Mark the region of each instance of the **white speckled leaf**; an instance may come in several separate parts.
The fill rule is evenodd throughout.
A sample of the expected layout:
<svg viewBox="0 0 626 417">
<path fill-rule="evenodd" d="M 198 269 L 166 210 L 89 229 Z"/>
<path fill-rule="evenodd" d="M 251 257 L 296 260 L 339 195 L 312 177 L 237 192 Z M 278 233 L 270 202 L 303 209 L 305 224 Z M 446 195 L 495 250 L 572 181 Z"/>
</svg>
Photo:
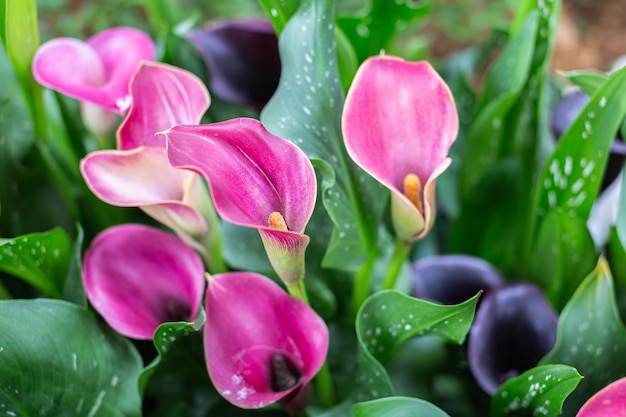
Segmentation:
<svg viewBox="0 0 626 417">
<path fill-rule="evenodd" d="M 563 365 L 545 365 L 533 368 L 516 377 L 509 380 L 499 387 L 491 402 L 491 417 L 511 416 L 526 417 L 542 416 L 555 417 L 561 415 L 563 403 L 567 397 L 577 386 L 582 378 L 575 368 Z"/>
<path fill-rule="evenodd" d="M 598 265 L 579 287 L 562 312 L 559 321 L 556 345 L 552 351 L 541 360 L 540 364 L 563 364 L 575 367 L 584 378 L 578 387 L 568 398 L 564 406 L 564 416 L 573 416 L 586 400 L 609 383 L 626 375 L 626 364 L 623 359 L 626 352 L 626 330 L 620 318 L 616 305 L 612 276 L 605 260 L 601 258 Z"/>
<path fill-rule="evenodd" d="M 356 328 L 360 354 L 357 387 L 353 395 L 356 401 L 364 401 L 393 395 L 393 389 L 387 373 L 380 361 L 384 361 L 396 348 L 411 338 L 428 334 L 438 334 L 455 343 L 462 343 L 468 332 L 474 316 L 478 295 L 458 305 L 441 305 L 408 296 L 396 291 L 381 291 L 369 297 L 359 311 L 356 322 Z"/>
</svg>

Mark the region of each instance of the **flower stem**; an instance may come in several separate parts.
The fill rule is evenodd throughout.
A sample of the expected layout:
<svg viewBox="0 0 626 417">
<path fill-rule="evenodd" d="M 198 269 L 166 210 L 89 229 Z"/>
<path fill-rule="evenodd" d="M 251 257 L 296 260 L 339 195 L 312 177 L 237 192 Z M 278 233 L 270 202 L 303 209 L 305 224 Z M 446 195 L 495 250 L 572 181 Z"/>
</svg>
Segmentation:
<svg viewBox="0 0 626 417">
<path fill-rule="evenodd" d="M 393 254 L 386 274 L 383 279 L 382 285 L 382 289 L 393 289 L 395 285 L 402 267 L 412 247 L 412 242 L 407 242 L 398 238 L 396 242 Z"/>
<path fill-rule="evenodd" d="M 352 316 L 355 317 L 361 305 L 369 295 L 374 264 L 376 257 L 374 256 L 370 256 L 363 266 L 357 271 L 355 278 L 352 302 Z"/>
<path fill-rule="evenodd" d="M 304 283 L 304 279 L 299 279 L 296 283 L 287 285 L 287 287 L 289 294 L 298 299 L 302 301 L 308 305 L 310 305 L 309 300 Z"/>
</svg>

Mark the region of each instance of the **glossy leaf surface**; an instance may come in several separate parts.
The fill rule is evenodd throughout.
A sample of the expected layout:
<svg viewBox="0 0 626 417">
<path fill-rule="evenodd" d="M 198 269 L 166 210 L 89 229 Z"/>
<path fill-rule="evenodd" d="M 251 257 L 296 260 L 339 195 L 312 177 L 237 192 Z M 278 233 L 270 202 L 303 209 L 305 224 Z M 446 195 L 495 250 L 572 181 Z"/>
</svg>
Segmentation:
<svg viewBox="0 0 626 417">
<path fill-rule="evenodd" d="M 360 403 L 354 405 L 354 417 L 410 417 L 414 416 L 425 417 L 450 417 L 446 413 L 434 405 L 423 400 L 415 398 L 399 397 L 391 397 Z"/>
<path fill-rule="evenodd" d="M 0 332 L 2 336 L 0 344 L 0 407 L 5 416 L 62 415 L 84 417 L 103 415 L 114 417 L 136 417 L 141 415 L 141 401 L 137 387 L 137 380 L 141 367 L 141 359 L 130 342 L 103 326 L 91 312 L 70 303 L 54 300 L 43 299 L 39 300 L 10 300 L 0 302 Z"/>
</svg>

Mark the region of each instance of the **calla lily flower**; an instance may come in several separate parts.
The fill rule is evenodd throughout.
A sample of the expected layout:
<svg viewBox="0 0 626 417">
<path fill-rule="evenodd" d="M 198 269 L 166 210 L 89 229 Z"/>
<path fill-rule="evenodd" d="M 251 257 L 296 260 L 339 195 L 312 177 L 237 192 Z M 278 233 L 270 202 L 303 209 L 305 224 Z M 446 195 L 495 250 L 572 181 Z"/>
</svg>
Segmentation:
<svg viewBox="0 0 626 417">
<path fill-rule="evenodd" d="M 300 394 L 307 389 L 309 382 L 321 368 L 327 355 L 329 336 L 326 324 L 308 305 L 288 295 L 276 284 L 267 277 L 250 272 L 232 272 L 213 276 L 209 280 L 206 296 L 206 321 L 204 329 L 204 345 L 206 362 L 209 375 L 219 393 L 228 401 L 241 408 L 259 408 L 278 401 L 294 416 L 304 405 L 296 403 Z"/>
<path fill-rule="evenodd" d="M 202 175 L 209 183 L 216 210 L 222 218 L 232 223 L 258 229 L 270 261 L 278 275 L 289 287 L 304 277 L 304 253 L 310 239 L 303 233 L 315 205 L 317 184 L 313 168 L 307 157 L 297 146 L 268 132 L 260 122 L 253 119 L 241 118 L 218 123 L 196 126 L 176 126 L 165 132 L 168 144 L 167 150 L 170 163 L 176 167 L 189 169 Z"/>
<path fill-rule="evenodd" d="M 418 260 L 412 266 L 412 295 L 421 298 L 448 305 L 457 304 L 467 300 L 475 295 L 480 291 L 486 293 L 493 288 L 503 283 L 503 278 L 493 265 L 483 259 L 467 255 L 457 254 L 434 255 Z"/>
<path fill-rule="evenodd" d="M 450 90 L 428 62 L 407 62 L 399 58 L 386 56 L 368 58 L 359 68 L 347 95 L 342 117 L 342 127 L 346 148 L 351 158 L 362 168 L 385 186 L 391 190 L 391 212 L 393 224 L 397 237 L 405 241 L 411 241 L 424 237 L 433 225 L 436 210 L 435 203 L 435 187 L 437 178 L 451 163 L 448 152 L 457 135 L 458 129 L 458 118 L 454 101 Z"/>
<path fill-rule="evenodd" d="M 38 50 L 33 60 L 32 68 L 35 79 L 41 84 L 83 102 L 88 102 L 119 113 L 125 113 L 130 106 L 129 81 L 142 61 L 154 61 L 156 54 L 154 43 L 145 33 L 137 29 L 126 27 L 116 27 L 99 33 L 84 42 L 73 38 L 57 38 L 44 43 Z"/>
<path fill-rule="evenodd" d="M 208 233 L 208 227 L 202 213 L 206 204 L 210 204 L 210 198 L 204 190 L 200 179 L 195 174 L 172 167 L 167 160 L 164 137 L 156 133 L 179 123 L 190 124 L 198 123 L 211 102 L 208 93 L 202 82 L 192 74 L 184 70 L 164 64 L 143 62 L 131 82 L 132 106 L 117 135 L 118 150 L 95 151 L 81 161 L 81 170 L 89 188 L 102 200 L 112 205 L 130 207 L 140 207 L 151 216 L 174 230 L 189 244 Z"/>
<path fill-rule="evenodd" d="M 234 103 L 253 106 L 259 110 L 267 103 L 277 88 L 281 71 L 281 65 L 278 47 L 278 40 L 270 21 L 255 19 L 223 21 L 210 28 L 192 31 L 186 36 L 189 40 L 202 55 L 209 70 L 211 91 L 224 100 Z"/>
<path fill-rule="evenodd" d="M 512 283 L 494 289 L 487 294 L 477 313 L 468 338 L 468 354 L 470 368 L 476 380 L 485 392 L 492 396 L 503 382 L 532 368 L 553 348 L 556 341 L 558 316 L 545 297 L 541 289 L 530 283 Z"/>
<path fill-rule="evenodd" d="M 626 378 L 622 378 L 605 387 L 590 398 L 586 402 L 575 417 L 616 417 L 623 416 L 626 409 Z"/>
<path fill-rule="evenodd" d="M 201 259 L 194 251 L 177 238 L 160 230 L 139 224 L 126 224 L 109 228 L 96 237 L 84 257 L 83 279 L 88 298 L 93 306 L 114 330 L 125 336 L 136 339 L 152 339 L 154 332 L 161 323 L 174 321 L 193 321 L 198 313 L 201 304 L 204 287 L 204 267 Z"/>
</svg>

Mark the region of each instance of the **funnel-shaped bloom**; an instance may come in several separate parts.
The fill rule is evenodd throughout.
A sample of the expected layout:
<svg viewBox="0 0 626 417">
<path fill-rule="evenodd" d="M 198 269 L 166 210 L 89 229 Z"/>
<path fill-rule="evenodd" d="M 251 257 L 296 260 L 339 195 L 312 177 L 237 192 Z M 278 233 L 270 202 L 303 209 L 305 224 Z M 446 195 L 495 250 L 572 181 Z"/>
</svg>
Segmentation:
<svg viewBox="0 0 626 417">
<path fill-rule="evenodd" d="M 259 408 L 279 400 L 288 409 L 294 411 L 290 403 L 307 385 L 324 363 L 328 347 L 328 330 L 323 320 L 306 304 L 288 295 L 276 284 L 268 278 L 254 273 L 235 272 L 216 275 L 210 278 L 206 296 L 206 321 L 204 331 L 204 344 L 206 361 L 209 374 L 218 392 L 230 402 L 242 408 Z"/>
<path fill-rule="evenodd" d="M 278 40 L 272 25 L 268 20 L 246 19 L 242 20 L 221 21 L 214 27 L 192 31 L 187 36 L 189 40 L 203 56 L 209 70 L 211 91 L 224 100 L 235 103 L 253 106 L 260 110 L 269 100 L 277 88 L 281 71 L 281 65 L 278 47 Z"/>
<path fill-rule="evenodd" d="M 143 62 L 131 82 L 132 106 L 126 118 L 118 130 L 117 140 L 119 150 L 94 151 L 81 161 L 81 170 L 90 189 L 102 200 L 110 204 L 120 206 L 139 206 L 151 216 L 179 233 L 180 237 L 189 236 L 196 238 L 207 233 L 208 227 L 201 213 L 203 191 L 201 181 L 197 176 L 187 171 L 179 170 L 171 166 L 166 157 L 164 136 L 155 134 L 176 124 L 197 124 L 209 105 L 210 100 L 204 84 L 191 73 L 169 65 Z"/>
<path fill-rule="evenodd" d="M 576 417 L 621 417 L 626 415 L 626 378 L 622 378 L 612 383 L 605 387 L 590 398 L 577 413 Z"/>
<path fill-rule="evenodd" d="M 204 287 L 204 267 L 201 259 L 193 250 L 175 237 L 163 231 L 142 225 L 126 224 L 110 228 L 98 235 L 86 253 L 84 259 L 83 278 L 87 295 L 92 305 L 114 330 L 125 336 L 137 339 L 151 339 L 154 332 L 161 323 L 173 321 L 194 321 L 201 304 Z"/>
<path fill-rule="evenodd" d="M 508 379 L 514 377 L 535 366 L 554 346 L 556 339 L 558 317 L 540 289 L 533 284 L 525 283 L 514 283 L 494 289 L 487 295 L 477 313 L 468 338 L 468 352 L 470 368 L 479 385 L 489 394 L 493 395 L 499 386 Z"/>
<path fill-rule="evenodd" d="M 488 261 L 468 255 L 456 254 L 448 254 L 446 255 L 436 255 L 421 259 L 414 263 L 412 269 L 412 278 L 413 296 L 430 300 L 444 304 L 457 304 L 467 300 L 481 291 L 485 293 L 504 282 L 500 274 Z"/>
<path fill-rule="evenodd" d="M 287 285 L 293 284 L 304 276 L 304 253 L 310 238 L 303 233 L 315 205 L 317 183 L 313 168 L 307 157 L 297 146 L 268 132 L 258 120 L 241 118 L 218 123 L 196 126 L 176 126 L 166 132 L 168 144 L 168 157 L 173 166 L 190 169 L 203 175 L 209 183 L 216 210 L 228 222 L 258 229 L 270 260 L 276 272 Z"/>
<path fill-rule="evenodd" d="M 342 129 L 347 150 L 351 158 L 363 169 L 391 190 L 391 208 L 392 220 L 396 234 L 401 240 L 410 241 L 424 237 L 433 225 L 435 214 L 435 191 L 436 179 L 449 165 L 451 161 L 447 156 L 450 147 L 457 136 L 458 120 L 455 104 L 450 90 L 428 62 L 411 63 L 395 57 L 378 56 L 367 59 L 360 67 L 348 92 L 342 117 Z"/>
<path fill-rule="evenodd" d="M 146 34 L 137 29 L 125 27 L 117 27 L 100 32 L 85 42 L 70 38 L 58 38 L 50 40 L 41 46 L 34 57 L 32 66 L 35 79 L 41 84 L 80 101 L 92 103 L 109 110 L 125 113 L 130 105 L 129 82 L 141 61 L 153 61 L 156 55 L 154 43 Z"/>
</svg>

